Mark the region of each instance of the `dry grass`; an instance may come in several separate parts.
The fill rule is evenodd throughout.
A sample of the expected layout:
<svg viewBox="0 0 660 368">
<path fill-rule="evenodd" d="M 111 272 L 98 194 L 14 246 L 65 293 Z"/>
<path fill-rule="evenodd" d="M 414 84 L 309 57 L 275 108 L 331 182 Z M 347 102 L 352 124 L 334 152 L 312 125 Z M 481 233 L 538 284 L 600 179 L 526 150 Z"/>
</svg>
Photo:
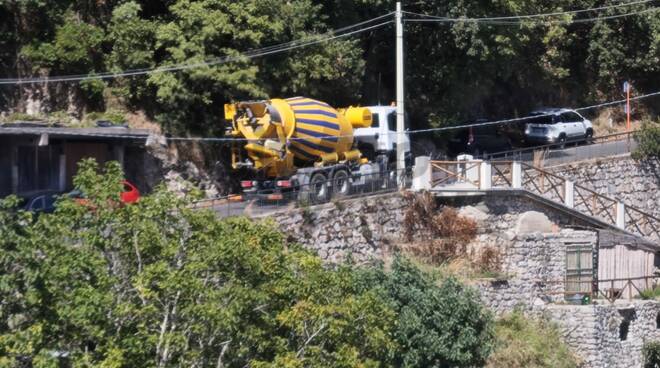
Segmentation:
<svg viewBox="0 0 660 368">
<path fill-rule="evenodd" d="M 626 115 L 621 107 L 611 108 L 605 108 L 600 111 L 597 117 L 591 119 L 594 130 L 594 136 L 599 136 L 627 132 L 626 121 Z M 631 117 L 631 128 L 635 130 L 640 128 L 643 121 L 650 119 L 649 111 L 642 105 L 634 106 L 631 110 L 634 113 Z"/>
<path fill-rule="evenodd" d="M 498 248 L 489 246 L 476 250 L 471 248 L 470 244 L 475 238 L 477 234 L 477 223 L 472 219 L 460 215 L 456 209 L 450 207 L 438 208 L 434 197 L 429 193 L 424 192 L 417 194 L 406 194 L 409 206 L 404 216 L 403 227 L 406 243 L 397 245 L 396 249 L 407 254 L 427 264 L 437 266 L 442 265 L 452 269 L 451 273 L 455 273 L 458 277 L 472 278 L 478 275 L 499 273 L 501 266 L 501 256 Z"/>
<path fill-rule="evenodd" d="M 433 195 L 427 192 L 423 192 L 418 194 L 410 193 L 406 195 L 409 205 L 403 220 L 404 236 L 406 240 L 411 241 L 416 238 L 426 240 L 430 240 L 440 238 L 449 238 L 462 243 L 466 243 L 472 240 L 476 236 L 477 230 L 477 223 L 473 220 L 459 215 L 456 209 L 449 207 L 445 207 L 440 212 Z"/>
<path fill-rule="evenodd" d="M 126 121 L 131 128 L 140 129 L 145 129 L 153 132 L 159 134 L 161 133 L 161 125 L 148 118 L 144 112 L 145 111 L 138 111 L 134 112 L 129 112 L 125 114 Z"/>
</svg>

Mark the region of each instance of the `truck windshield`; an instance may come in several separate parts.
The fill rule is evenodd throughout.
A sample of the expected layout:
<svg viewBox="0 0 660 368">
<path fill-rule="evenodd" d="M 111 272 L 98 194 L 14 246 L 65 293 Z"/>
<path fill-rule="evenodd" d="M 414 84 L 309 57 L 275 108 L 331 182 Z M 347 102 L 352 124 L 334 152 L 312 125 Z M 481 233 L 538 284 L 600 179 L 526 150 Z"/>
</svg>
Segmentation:
<svg viewBox="0 0 660 368">
<path fill-rule="evenodd" d="M 388 126 L 388 130 L 392 131 L 396 131 L 396 113 L 394 110 L 387 115 Z"/>
<path fill-rule="evenodd" d="M 372 114 L 372 122 L 371 127 L 379 127 L 379 114 Z"/>
</svg>

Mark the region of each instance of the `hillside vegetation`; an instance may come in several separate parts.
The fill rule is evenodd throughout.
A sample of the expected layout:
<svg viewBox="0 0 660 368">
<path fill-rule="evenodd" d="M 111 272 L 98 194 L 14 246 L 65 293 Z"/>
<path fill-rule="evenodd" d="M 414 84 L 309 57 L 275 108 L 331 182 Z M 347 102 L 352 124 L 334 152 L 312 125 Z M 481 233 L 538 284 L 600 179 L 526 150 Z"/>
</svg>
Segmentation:
<svg viewBox="0 0 660 368">
<path fill-rule="evenodd" d="M 213 212 L 189 210 L 187 201 L 161 189 L 132 205 L 120 205 L 121 173 L 116 163 L 110 163 L 100 175 L 94 161 L 85 161 L 74 183 L 89 199 L 84 205 L 62 198 L 55 213 L 38 216 L 18 210 L 11 196 L 0 203 L 0 366 L 53 366 L 59 362 L 74 366 L 127 367 L 166 366 L 209 367 L 469 367 L 483 364 L 493 348 L 493 317 L 481 306 L 475 293 L 452 279 L 437 281 L 402 258 L 397 258 L 386 272 L 382 267 L 361 268 L 348 265 L 325 269 L 319 257 L 285 241 L 285 237 L 268 224 L 251 222 L 247 219 L 218 220 Z"/>
<path fill-rule="evenodd" d="M 464 119 L 521 115 L 533 107 L 555 105 L 572 106 L 621 98 L 621 83 L 629 79 L 636 94 L 660 90 L 660 18 L 652 2 L 638 2 L 634 5 L 526 20 L 512 24 L 457 22 L 433 23 L 406 23 L 406 78 L 408 105 L 413 127 L 454 123 Z M 242 52 L 324 34 L 328 31 L 393 12 L 395 1 L 301 0 L 200 0 L 112 0 L 97 2 L 70 0 L 44 1 L 0 1 L 0 78 L 22 78 L 65 75 L 83 75 L 213 61 L 237 56 Z M 394 36 L 392 23 L 349 37 L 252 59 L 244 58 L 228 63 L 221 62 L 181 71 L 115 79 L 0 87 L 0 110 L 17 112 L 74 114 L 93 111 L 143 111 L 171 131 L 221 133 L 222 104 L 228 100 L 300 95 L 312 96 L 338 106 L 350 104 L 390 103 L 394 96 Z M 403 3 L 406 12 L 455 17 L 504 16 L 558 12 L 612 5 L 598 0 L 521 0 L 486 2 L 458 0 L 439 1 L 426 0 Z M 657 99 L 642 102 L 657 108 Z M 619 16 L 638 11 L 647 11 L 634 16 Z M 606 20 L 590 21 L 594 17 L 614 17 Z M 382 18 L 362 27 L 374 25 L 387 19 Z M 644 111 L 636 105 L 635 113 Z"/>
</svg>

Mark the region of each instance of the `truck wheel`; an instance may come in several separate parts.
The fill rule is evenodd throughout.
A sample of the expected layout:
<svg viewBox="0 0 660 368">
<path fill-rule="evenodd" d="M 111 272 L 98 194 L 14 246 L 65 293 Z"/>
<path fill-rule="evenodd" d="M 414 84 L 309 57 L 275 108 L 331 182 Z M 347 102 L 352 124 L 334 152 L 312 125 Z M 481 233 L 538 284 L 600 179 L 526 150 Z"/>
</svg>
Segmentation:
<svg viewBox="0 0 660 368">
<path fill-rule="evenodd" d="M 350 179 L 348 173 L 344 170 L 336 170 L 333 176 L 332 184 L 333 196 L 336 198 L 341 198 L 345 197 L 349 195 L 351 191 L 351 184 Z"/>
<path fill-rule="evenodd" d="M 328 200 L 329 189 L 328 180 L 325 174 L 321 172 L 316 172 L 318 173 L 313 174 L 310 180 L 309 184 L 310 200 L 315 203 L 320 203 L 324 202 Z"/>
</svg>

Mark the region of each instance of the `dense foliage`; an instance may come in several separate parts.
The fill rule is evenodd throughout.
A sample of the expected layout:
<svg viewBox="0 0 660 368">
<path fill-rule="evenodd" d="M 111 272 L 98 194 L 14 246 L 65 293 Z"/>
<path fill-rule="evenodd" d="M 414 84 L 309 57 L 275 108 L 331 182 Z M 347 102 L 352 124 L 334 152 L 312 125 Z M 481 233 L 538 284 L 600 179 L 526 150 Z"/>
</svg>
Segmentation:
<svg viewBox="0 0 660 368">
<path fill-rule="evenodd" d="M 630 80 L 636 93 L 656 91 L 660 86 L 660 18 L 655 11 L 593 22 L 563 23 L 557 21 L 616 16 L 653 7 L 653 2 L 631 6 L 546 18 L 547 22 L 530 19 L 518 24 L 432 23 L 406 23 L 406 53 L 408 106 L 414 126 L 445 124 L 470 118 L 520 115 L 539 105 L 576 105 L 621 97 L 621 81 Z M 72 0 L 0 1 L 0 77 L 24 77 L 50 75 L 84 74 L 191 63 L 236 56 L 241 52 L 316 35 L 391 12 L 394 8 L 394 0 L 318 0 L 238 0 L 173 0 L 164 2 L 149 0 L 115 0 L 96 2 Z M 142 109 L 173 130 L 219 132 L 222 119 L 222 103 L 232 99 L 272 96 L 310 95 L 339 106 L 351 103 L 389 103 L 394 97 L 394 42 L 392 25 L 364 33 L 284 53 L 168 73 L 153 73 L 148 76 L 79 83 L 56 83 L 49 88 L 39 85 L 0 87 L 0 108 L 24 108 L 28 99 L 43 100 L 42 110 L 68 110 L 73 102 L 78 109 L 101 109 L 114 104 L 130 109 Z M 403 1 L 404 11 L 454 17 L 500 16 L 557 12 L 595 7 L 610 4 L 599 0 L 520 0 L 485 2 L 458 0 L 438 1 Z"/>
<path fill-rule="evenodd" d="M 651 341 L 644 344 L 642 351 L 644 368 L 660 368 L 660 342 L 655 341 Z"/>
<path fill-rule="evenodd" d="M 93 161 L 86 161 L 75 179 L 76 186 L 89 198 L 85 204 L 62 198 L 54 214 L 33 215 L 16 209 L 16 199 L 8 198 L 0 202 L 0 366 L 21 366 L 50 367 L 63 359 L 73 366 L 128 367 L 162 366 L 209 367 L 386 367 L 390 366 L 465 367 L 482 364 L 492 348 L 492 321 L 472 292 L 451 279 L 439 283 L 400 258 L 389 271 L 342 266 L 331 269 L 323 267 L 318 257 L 287 242 L 272 226 L 243 219 L 218 220 L 213 213 L 188 209 L 186 200 L 160 189 L 133 205 L 120 205 L 121 173 L 116 164 L 107 165 L 101 175 Z"/>
<path fill-rule="evenodd" d="M 552 368 L 575 368 L 580 366 L 579 362 L 562 340 L 561 334 L 555 326 L 544 320 L 536 321 L 527 319 L 519 312 L 516 312 L 497 321 L 495 329 L 496 333 L 496 350 L 488 359 L 487 368 L 521 368 L 525 367 Z"/>
<path fill-rule="evenodd" d="M 641 129 L 637 132 L 636 137 L 639 145 L 633 153 L 633 157 L 638 159 L 649 158 L 660 158 L 660 124 L 647 122 L 648 123 L 643 124 Z"/>
</svg>

